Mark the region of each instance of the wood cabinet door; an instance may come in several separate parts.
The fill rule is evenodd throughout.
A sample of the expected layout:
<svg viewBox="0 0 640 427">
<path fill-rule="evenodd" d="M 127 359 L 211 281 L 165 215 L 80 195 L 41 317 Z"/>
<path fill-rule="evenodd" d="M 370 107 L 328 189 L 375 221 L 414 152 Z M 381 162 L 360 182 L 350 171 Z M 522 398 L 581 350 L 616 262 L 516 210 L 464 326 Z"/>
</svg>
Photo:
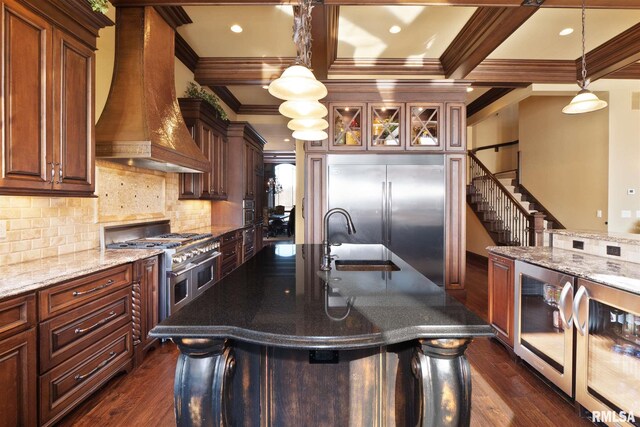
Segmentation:
<svg viewBox="0 0 640 427">
<path fill-rule="evenodd" d="M 2 384 L 2 397 L 0 401 L 0 427 L 25 426 L 37 426 L 37 404 L 36 383 L 37 379 L 36 346 L 36 333 L 34 328 L 0 341 L 0 384 Z"/>
<path fill-rule="evenodd" d="M 437 151 L 443 151 L 444 145 L 443 113 L 444 109 L 442 103 L 408 103 L 406 106 L 406 150 Z"/>
<path fill-rule="evenodd" d="M 400 103 L 370 103 L 368 106 L 367 124 L 368 123 L 366 138 L 367 138 L 367 150 L 401 151 L 404 150 L 405 131 L 404 108 L 404 104 Z"/>
<path fill-rule="evenodd" d="M 0 88 L 2 104 L 2 150 L 0 150 L 0 192 L 18 192 L 22 190 L 50 190 L 52 178 L 51 174 L 53 158 L 50 141 L 51 135 L 52 83 L 51 79 L 52 43 L 52 27 L 48 22 L 13 0 L 7 0 L 2 3 L 2 17 L 0 21 L 2 66 L 2 84 Z"/>
<path fill-rule="evenodd" d="M 199 145 L 206 158 L 211 161 L 211 169 L 208 171 L 197 175 L 200 175 L 201 187 L 201 191 L 200 198 L 210 198 L 217 193 L 214 188 L 215 167 L 213 159 L 215 158 L 214 132 L 209 126 L 203 123 L 199 125 Z"/>
<path fill-rule="evenodd" d="M 513 330 L 514 322 L 514 261 L 510 259 L 501 257 L 491 254 L 489 257 L 489 263 L 488 276 L 489 322 L 497 329 L 498 337 L 512 348 L 514 344 Z"/>
<path fill-rule="evenodd" d="M 91 194 L 94 192 L 94 146 L 94 108 L 93 104 L 95 65 L 94 52 L 70 35 L 55 28 L 53 35 L 54 117 L 54 157 L 57 169 L 53 189 Z"/>
<path fill-rule="evenodd" d="M 180 173 L 179 194 L 179 199 L 196 199 L 200 197 L 200 174 L 196 173 Z M 191 136 L 198 145 L 199 142 L 197 125 L 195 121 L 185 119 L 186 124 Z"/>
<path fill-rule="evenodd" d="M 254 151 L 252 145 L 249 143 L 244 143 L 244 161 L 243 165 L 244 185 L 244 199 L 254 199 Z"/>
<path fill-rule="evenodd" d="M 467 149 L 466 144 L 466 107 L 464 103 L 446 103 L 446 150 L 457 150 L 464 151 Z"/>
<path fill-rule="evenodd" d="M 216 161 L 218 172 L 217 171 L 218 181 L 218 198 L 227 200 L 228 196 L 228 158 L 229 144 L 227 138 L 223 137 L 218 139 L 219 145 L 219 153 L 218 157 Z"/>
</svg>

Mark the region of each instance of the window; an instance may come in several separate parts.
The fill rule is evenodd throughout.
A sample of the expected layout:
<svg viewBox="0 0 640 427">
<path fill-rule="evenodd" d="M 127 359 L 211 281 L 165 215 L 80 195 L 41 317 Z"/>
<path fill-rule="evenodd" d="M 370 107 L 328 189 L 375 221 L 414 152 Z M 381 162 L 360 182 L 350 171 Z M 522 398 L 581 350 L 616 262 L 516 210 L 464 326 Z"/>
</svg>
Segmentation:
<svg viewBox="0 0 640 427">
<path fill-rule="evenodd" d="M 281 205 L 285 206 L 285 210 L 289 211 L 295 204 L 296 186 L 296 166 L 289 164 L 280 164 L 275 167 L 275 171 L 276 183 L 281 186 L 281 190 L 275 194 L 275 205 Z"/>
</svg>

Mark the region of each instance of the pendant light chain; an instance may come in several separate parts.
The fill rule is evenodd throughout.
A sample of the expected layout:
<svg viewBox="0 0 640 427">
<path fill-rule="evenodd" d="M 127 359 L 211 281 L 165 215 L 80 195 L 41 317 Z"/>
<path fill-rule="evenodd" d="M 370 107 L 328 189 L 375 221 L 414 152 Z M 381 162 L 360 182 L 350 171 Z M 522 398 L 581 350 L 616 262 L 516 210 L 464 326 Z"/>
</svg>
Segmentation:
<svg viewBox="0 0 640 427">
<path fill-rule="evenodd" d="M 296 63 L 311 68 L 311 45 L 312 41 L 311 30 L 311 12 L 313 8 L 312 0 L 301 0 L 299 5 L 293 6 L 294 17 L 293 32 L 293 41 L 296 47 L 297 52 Z"/>
<path fill-rule="evenodd" d="M 586 42 L 585 33 L 586 33 L 585 29 L 586 23 L 586 10 L 585 1 L 587 0 L 582 0 L 582 69 L 581 73 L 582 79 L 581 86 L 582 90 L 588 86 L 587 78 L 586 61 L 586 45 L 585 47 Z"/>
</svg>

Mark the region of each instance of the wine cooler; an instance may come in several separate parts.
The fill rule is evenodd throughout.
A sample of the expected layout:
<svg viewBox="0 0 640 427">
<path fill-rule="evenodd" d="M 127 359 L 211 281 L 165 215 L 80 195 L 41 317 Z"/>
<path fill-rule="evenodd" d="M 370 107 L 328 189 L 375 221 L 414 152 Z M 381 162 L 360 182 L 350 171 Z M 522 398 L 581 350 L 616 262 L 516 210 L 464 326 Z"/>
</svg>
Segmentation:
<svg viewBox="0 0 640 427">
<path fill-rule="evenodd" d="M 574 339 L 572 307 L 575 277 L 522 262 L 515 261 L 515 305 L 514 309 L 515 319 L 514 350 L 517 355 L 527 362 L 568 395 L 573 397 L 573 349 Z"/>
<path fill-rule="evenodd" d="M 576 347 L 576 400 L 589 411 L 601 413 L 613 412 L 618 420 L 607 424 L 614 425 L 631 425 L 640 426 L 640 295 L 630 293 L 585 280 L 579 279 L 573 306 L 574 321 L 577 332 Z"/>
</svg>

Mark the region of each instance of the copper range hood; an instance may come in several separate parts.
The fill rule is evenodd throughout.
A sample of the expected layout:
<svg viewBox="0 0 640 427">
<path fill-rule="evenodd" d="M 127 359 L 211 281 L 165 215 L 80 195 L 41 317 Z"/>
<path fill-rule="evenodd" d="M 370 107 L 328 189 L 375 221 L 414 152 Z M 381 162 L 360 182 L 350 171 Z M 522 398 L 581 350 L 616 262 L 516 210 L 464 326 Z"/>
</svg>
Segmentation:
<svg viewBox="0 0 640 427">
<path fill-rule="evenodd" d="M 134 166 L 170 172 L 203 172 L 211 169 L 210 163 L 193 140 L 183 120 L 175 94 L 174 67 L 174 30 L 158 13 L 153 7 L 125 7 L 117 9 L 115 60 L 114 71 L 109 95 L 103 112 L 96 126 L 96 156 Z"/>
</svg>

